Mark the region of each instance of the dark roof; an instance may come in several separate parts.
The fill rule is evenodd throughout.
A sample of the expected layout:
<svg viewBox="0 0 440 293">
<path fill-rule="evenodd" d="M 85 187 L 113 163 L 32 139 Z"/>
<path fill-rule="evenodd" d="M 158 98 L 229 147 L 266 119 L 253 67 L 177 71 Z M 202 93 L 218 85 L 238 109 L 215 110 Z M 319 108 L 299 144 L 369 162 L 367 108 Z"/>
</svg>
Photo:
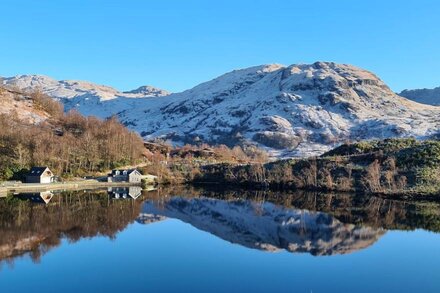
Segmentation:
<svg viewBox="0 0 440 293">
<path fill-rule="evenodd" d="M 32 167 L 28 175 L 29 176 L 41 176 L 43 172 L 47 169 L 49 168 L 47 167 Z"/>
<path fill-rule="evenodd" d="M 123 173 L 121 172 L 127 171 L 127 175 L 129 175 L 133 172 L 138 170 L 136 169 L 114 169 L 111 174 L 114 175 L 115 175 L 117 170 L 118 171 L 119 171 L 121 175 Z"/>
</svg>

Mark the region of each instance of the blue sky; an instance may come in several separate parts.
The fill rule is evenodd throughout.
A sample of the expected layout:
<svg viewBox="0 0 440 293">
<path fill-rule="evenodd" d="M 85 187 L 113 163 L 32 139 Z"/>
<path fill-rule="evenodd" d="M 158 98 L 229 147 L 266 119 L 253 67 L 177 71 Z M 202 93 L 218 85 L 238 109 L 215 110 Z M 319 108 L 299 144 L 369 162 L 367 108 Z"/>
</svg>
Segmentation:
<svg viewBox="0 0 440 293">
<path fill-rule="evenodd" d="M 59 79 L 80 79 L 113 86 L 124 91 L 148 84 L 178 92 L 234 69 L 269 63 L 293 64 L 320 61 L 331 61 L 353 64 L 373 71 L 397 92 L 405 88 L 440 87 L 440 0 L 399 1 L 313 0 L 304 1 L 288 0 L 211 1 L 205 0 L 126 0 L 122 1 L 76 0 L 0 0 L 1 7 L 0 28 L 0 76 L 11 76 L 19 74 L 44 74 Z"/>
</svg>

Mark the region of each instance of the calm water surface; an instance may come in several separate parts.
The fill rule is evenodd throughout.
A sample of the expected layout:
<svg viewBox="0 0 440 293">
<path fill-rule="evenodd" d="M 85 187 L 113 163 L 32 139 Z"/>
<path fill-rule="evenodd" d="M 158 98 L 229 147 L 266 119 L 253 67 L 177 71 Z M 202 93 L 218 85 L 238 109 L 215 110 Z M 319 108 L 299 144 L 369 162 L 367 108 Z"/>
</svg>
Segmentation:
<svg viewBox="0 0 440 293">
<path fill-rule="evenodd" d="M 0 199 L 0 292 L 248 292 L 440 292 L 440 205 L 433 203 L 415 203 L 339 194 L 322 194 L 205 190 L 176 188 L 141 193 L 137 190 L 122 189 L 15 195 Z"/>
</svg>

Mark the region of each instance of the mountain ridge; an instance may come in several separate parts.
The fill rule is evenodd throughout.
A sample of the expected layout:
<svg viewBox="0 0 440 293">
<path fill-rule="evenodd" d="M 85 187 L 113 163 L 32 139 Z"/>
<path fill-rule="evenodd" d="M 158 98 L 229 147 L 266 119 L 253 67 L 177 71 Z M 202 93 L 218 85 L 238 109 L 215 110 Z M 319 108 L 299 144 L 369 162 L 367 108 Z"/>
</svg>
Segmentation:
<svg viewBox="0 0 440 293">
<path fill-rule="evenodd" d="M 84 115 L 95 116 L 102 118 L 107 118 L 114 115 L 118 112 L 126 109 L 135 108 L 139 103 L 138 99 L 144 99 L 169 95 L 170 93 L 164 90 L 151 86 L 146 85 L 130 91 L 120 91 L 112 87 L 79 80 L 61 80 L 59 81 L 44 75 L 18 75 L 16 76 L 3 78 L 3 85 L 10 87 L 17 88 L 23 91 L 33 91 L 38 90 L 63 103 L 66 111 L 76 109 Z"/>
<path fill-rule="evenodd" d="M 426 136 L 438 128 L 440 108 L 415 103 L 395 94 L 374 74 L 353 66 L 328 62 L 319 62 L 312 64 L 305 64 L 285 66 L 277 65 L 268 65 L 233 71 L 186 91 L 165 97 L 148 109 L 139 108 L 129 112 L 122 112 L 119 116 L 121 120 L 135 129 L 148 139 L 156 137 L 189 143 L 200 140 L 204 141 L 230 144 L 246 141 L 255 142 L 281 156 L 318 154 L 345 140 L 379 138 L 399 136 Z M 427 116 L 432 118 L 431 122 L 426 121 Z"/>
<path fill-rule="evenodd" d="M 257 144 L 279 157 L 313 155 L 320 154 L 341 143 L 352 140 L 415 136 L 421 138 L 428 137 L 438 132 L 440 128 L 440 107 L 420 104 L 400 96 L 391 91 L 389 87 L 372 72 L 350 65 L 331 62 L 316 62 L 312 64 L 295 64 L 287 66 L 276 64 L 261 65 L 232 71 L 182 92 L 171 94 L 165 91 L 143 87 L 117 95 L 106 87 L 99 89 L 111 91 L 101 97 L 96 94 L 80 95 L 68 98 L 61 90 L 56 95 L 47 88 L 44 92 L 64 102 L 66 109 L 77 109 L 85 115 L 94 115 L 104 118 L 115 115 L 127 126 L 141 134 L 147 140 L 161 139 L 170 140 L 177 144 L 204 142 L 215 144 L 223 143 L 231 146 L 239 144 Z M 153 94 L 145 96 L 144 89 Z"/>
</svg>

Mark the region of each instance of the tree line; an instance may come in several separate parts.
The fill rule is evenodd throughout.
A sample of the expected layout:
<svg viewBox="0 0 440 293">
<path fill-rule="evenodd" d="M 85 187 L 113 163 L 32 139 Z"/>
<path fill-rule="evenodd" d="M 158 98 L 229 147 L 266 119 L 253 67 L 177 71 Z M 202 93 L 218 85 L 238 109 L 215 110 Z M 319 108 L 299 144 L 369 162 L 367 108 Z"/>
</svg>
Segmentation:
<svg viewBox="0 0 440 293">
<path fill-rule="evenodd" d="M 440 188 L 440 141 L 419 141 L 412 139 L 389 139 L 384 141 L 374 141 L 343 145 L 319 157 L 283 160 L 264 164 L 252 164 L 238 165 L 229 163 L 203 166 L 201 171 L 194 177 L 194 182 L 205 183 L 213 182 L 227 184 L 244 185 L 250 187 L 268 187 L 276 189 L 291 190 L 299 189 L 350 192 L 359 192 L 379 194 L 393 194 L 425 196 L 433 196 L 438 195 Z"/>
<path fill-rule="evenodd" d="M 143 141 L 139 135 L 127 129 L 114 118 L 103 120 L 93 117 L 85 117 L 74 110 L 64 114 L 62 104 L 40 93 L 34 93 L 29 95 L 33 102 L 34 108 L 47 112 L 50 116 L 47 120 L 38 124 L 28 124 L 19 119 L 15 113 L 0 114 L 0 179 L 22 179 L 24 174 L 33 166 L 49 166 L 56 174 L 64 176 L 78 176 L 103 171 L 120 166 L 134 164 L 144 159 L 145 150 L 143 145 Z"/>
</svg>

